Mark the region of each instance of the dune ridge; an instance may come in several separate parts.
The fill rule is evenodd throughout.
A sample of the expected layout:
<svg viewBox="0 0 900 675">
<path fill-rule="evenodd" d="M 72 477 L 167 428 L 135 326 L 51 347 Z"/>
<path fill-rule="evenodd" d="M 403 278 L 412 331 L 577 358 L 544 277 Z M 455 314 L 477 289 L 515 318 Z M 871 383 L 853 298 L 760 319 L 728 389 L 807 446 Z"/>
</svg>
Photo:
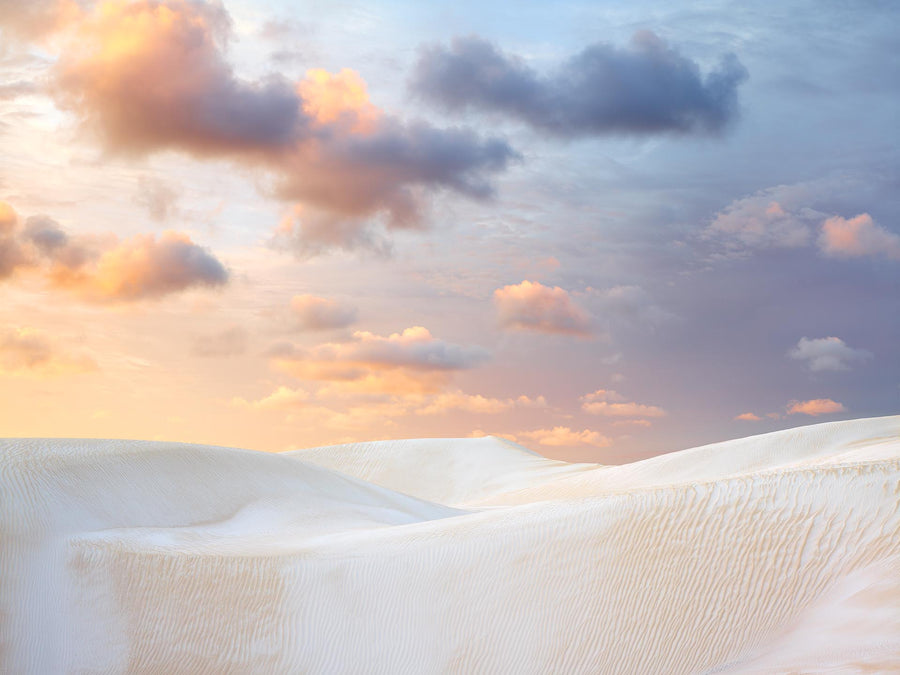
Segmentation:
<svg viewBox="0 0 900 675">
<path fill-rule="evenodd" d="M 0 673 L 335 673 L 813 673 L 900 672 L 900 416 L 815 425 L 676 452 L 627 465 L 568 464 L 547 459 L 503 439 L 435 439 L 363 443 L 273 454 L 183 444 L 101 440 L 9 439 L 0 442 Z"/>
</svg>

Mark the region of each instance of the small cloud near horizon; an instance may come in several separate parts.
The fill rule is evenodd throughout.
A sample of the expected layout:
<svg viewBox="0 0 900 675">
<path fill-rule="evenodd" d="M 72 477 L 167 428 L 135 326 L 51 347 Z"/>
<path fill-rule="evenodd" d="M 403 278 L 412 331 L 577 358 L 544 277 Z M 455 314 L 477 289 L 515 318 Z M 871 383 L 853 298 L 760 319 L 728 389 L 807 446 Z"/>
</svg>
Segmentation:
<svg viewBox="0 0 900 675">
<path fill-rule="evenodd" d="M 786 408 L 787 415 L 802 414 L 813 416 L 817 416 L 843 412 L 847 412 L 844 405 L 831 399 L 826 398 L 824 399 L 815 399 L 804 401 L 791 401 Z"/>
</svg>

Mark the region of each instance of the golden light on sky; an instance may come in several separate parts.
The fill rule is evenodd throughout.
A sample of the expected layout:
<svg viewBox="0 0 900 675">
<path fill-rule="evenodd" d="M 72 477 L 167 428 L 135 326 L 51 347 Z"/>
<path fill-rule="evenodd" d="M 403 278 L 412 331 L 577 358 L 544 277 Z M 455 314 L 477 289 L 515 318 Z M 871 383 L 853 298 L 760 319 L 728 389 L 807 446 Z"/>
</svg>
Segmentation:
<svg viewBox="0 0 900 675">
<path fill-rule="evenodd" d="M 614 463 L 801 422 L 893 414 L 900 402 L 900 209 L 895 131 L 899 100 L 889 9 L 817 7 L 813 26 L 803 2 L 762 13 L 738 3 L 714 2 L 686 17 L 683 3 L 466 4 L 312 4 L 293 0 L 39 0 L 0 6 L 0 435 L 162 438 L 275 450 L 360 440 L 497 434 L 552 456 Z"/>
</svg>

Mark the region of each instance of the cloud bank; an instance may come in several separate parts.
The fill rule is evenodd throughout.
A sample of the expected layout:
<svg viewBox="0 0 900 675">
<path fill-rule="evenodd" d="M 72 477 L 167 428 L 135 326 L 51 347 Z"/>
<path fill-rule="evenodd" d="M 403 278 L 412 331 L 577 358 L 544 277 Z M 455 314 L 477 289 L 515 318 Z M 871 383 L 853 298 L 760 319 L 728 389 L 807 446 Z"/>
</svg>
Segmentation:
<svg viewBox="0 0 900 675">
<path fill-rule="evenodd" d="M 386 337 L 366 331 L 356 331 L 350 341 L 324 343 L 308 349 L 285 343 L 276 344 L 268 351 L 274 367 L 302 380 L 328 381 L 342 385 L 335 388 L 346 392 L 361 392 L 397 394 L 430 393 L 441 389 L 446 383 L 450 373 L 475 367 L 488 359 L 489 353 L 481 347 L 458 345 L 435 338 L 425 327 L 415 326 Z"/>
<path fill-rule="evenodd" d="M 556 426 L 549 429 L 539 429 L 520 433 L 520 436 L 544 446 L 553 447 L 571 447 L 586 446 L 600 448 L 609 447 L 613 441 L 596 431 L 585 429 L 578 431 L 562 426 Z"/>
<path fill-rule="evenodd" d="M 593 414 L 609 417 L 642 418 L 657 418 L 666 416 L 666 411 L 658 406 L 646 405 L 628 401 L 616 391 L 600 389 L 581 397 L 583 411 Z"/>
<path fill-rule="evenodd" d="M 500 52 L 492 43 L 475 36 L 455 39 L 449 46 L 432 46 L 422 49 L 411 82 L 412 89 L 426 100 L 455 113 L 469 108 L 505 115 L 545 132 L 565 137 L 611 134 L 694 133 L 718 133 L 738 115 L 737 87 L 747 78 L 747 71 L 733 54 L 722 58 L 718 67 L 703 77 L 697 64 L 676 51 L 651 31 L 638 31 L 624 50 L 605 43 L 595 43 L 569 59 L 552 74 L 539 74 L 518 57 Z"/>
<path fill-rule="evenodd" d="M 275 75 L 253 82 L 238 78 L 225 56 L 231 32 L 231 19 L 221 4 L 175 0 L 139 0 L 129 3 L 110 0 L 78 25 L 72 40 L 60 56 L 55 72 L 54 89 L 57 101 L 98 138 L 109 153 L 140 156 L 172 149 L 201 158 L 226 158 L 247 167 L 262 167 L 274 175 L 276 197 L 303 202 L 303 217 L 279 240 L 309 254 L 326 248 L 365 245 L 369 220 L 378 216 L 386 227 L 420 227 L 429 192 L 447 189 L 479 200 L 494 194 L 489 175 L 503 171 L 516 154 L 501 138 L 483 138 L 463 128 L 438 129 L 420 121 L 407 122 L 386 114 L 369 102 L 365 84 L 355 72 L 346 69 L 335 74 L 313 69 L 297 84 Z"/>
</svg>

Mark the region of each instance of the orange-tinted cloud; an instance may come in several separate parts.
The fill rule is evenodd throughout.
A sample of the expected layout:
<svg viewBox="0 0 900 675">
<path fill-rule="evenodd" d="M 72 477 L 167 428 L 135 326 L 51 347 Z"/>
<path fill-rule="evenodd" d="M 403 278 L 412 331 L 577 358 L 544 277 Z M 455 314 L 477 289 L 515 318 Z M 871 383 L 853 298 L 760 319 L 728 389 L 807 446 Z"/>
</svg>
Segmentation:
<svg viewBox="0 0 900 675">
<path fill-rule="evenodd" d="M 54 90 L 58 101 L 98 137 L 109 152 L 140 155 L 176 149 L 200 157 L 222 157 L 271 170 L 280 198 L 304 203 L 303 215 L 275 240 L 307 253 L 333 247 L 366 246 L 371 217 L 378 215 L 387 227 L 410 227 L 420 225 L 423 204 L 430 190 L 448 189 L 476 198 L 489 197 L 493 189 L 486 175 L 503 170 L 515 154 L 502 139 L 482 139 L 464 128 L 438 129 L 423 123 L 408 124 L 381 112 L 369 102 L 365 84 L 355 72 L 345 69 L 336 74 L 311 69 L 304 80 L 294 85 L 277 76 L 250 83 L 235 75 L 225 55 L 231 20 L 221 4 L 183 0 L 108 0 L 82 22 L 57 64 Z"/>
<path fill-rule="evenodd" d="M 304 113 L 320 127 L 334 126 L 358 134 L 369 134 L 374 132 L 382 116 L 382 111 L 370 102 L 366 84 L 359 74 L 349 68 L 345 68 L 334 75 L 323 69 L 312 69 L 307 71 L 306 76 L 296 87 L 300 96 Z"/>
<path fill-rule="evenodd" d="M 725 247 L 727 256 L 739 256 L 752 249 L 779 248 L 795 248 L 807 245 L 810 241 L 813 229 L 824 215 L 809 208 L 799 206 L 800 201 L 808 197 L 808 190 L 801 186 L 777 186 L 734 201 L 718 213 L 702 235 L 704 239 L 716 241 Z"/>
<path fill-rule="evenodd" d="M 805 401 L 792 401 L 787 405 L 787 415 L 798 414 L 803 414 L 813 416 L 843 412 L 847 411 L 843 404 L 827 398 L 825 399 L 816 399 Z"/>
<path fill-rule="evenodd" d="M 334 300 L 315 296 L 308 294 L 293 296 L 289 305 L 296 329 L 302 331 L 323 331 L 344 328 L 354 323 L 357 318 L 357 311 L 355 307 L 346 306 Z"/>
<path fill-rule="evenodd" d="M 548 287 L 536 282 L 526 280 L 516 285 L 511 285 L 495 290 L 494 301 L 501 325 L 508 328 L 550 333 L 576 335 L 583 337 L 589 336 L 591 332 L 589 315 L 572 301 L 567 291 L 559 287 Z"/>
<path fill-rule="evenodd" d="M 44 278 L 52 287 L 73 292 L 87 300 L 101 302 L 116 301 L 127 302 L 160 297 L 196 286 L 221 286 L 228 281 L 228 272 L 219 260 L 185 234 L 172 231 L 163 232 L 158 238 L 154 235 L 139 235 L 121 243 L 113 234 L 70 236 L 56 221 L 45 215 L 30 216 L 20 228 L 18 217 L 8 204 L 0 206 L 0 280 L 10 276 L 19 268 Z"/>
<path fill-rule="evenodd" d="M 849 219 L 837 216 L 826 219 L 823 224 L 818 244 L 824 254 L 833 257 L 845 257 L 882 256 L 894 260 L 900 260 L 900 236 L 876 224 L 868 213 L 863 213 Z"/>
<path fill-rule="evenodd" d="M 74 291 L 86 299 L 99 302 L 118 301 L 127 302 L 156 298 L 198 286 L 214 287 L 224 285 L 228 279 L 228 273 L 220 261 L 206 250 L 192 241 L 188 235 L 168 230 L 160 235 L 138 235 L 103 252 L 96 261 L 58 270 L 53 278 L 56 285 Z"/>
<path fill-rule="evenodd" d="M 0 4 L 0 28 L 5 39 L 16 38 L 24 40 L 38 40 L 78 19 L 82 14 L 82 5 L 89 5 L 91 0 L 3 0 Z"/>
<path fill-rule="evenodd" d="M 248 401 L 242 398 L 233 398 L 232 404 L 239 407 L 245 407 L 257 410 L 267 410 L 288 411 L 295 410 L 299 407 L 307 405 L 310 398 L 309 393 L 302 389 L 294 389 L 284 386 L 280 386 L 271 394 L 257 401 Z"/>
<path fill-rule="evenodd" d="M 5 235 L 13 232 L 18 222 L 18 215 L 11 205 L 6 202 L 0 201 L 0 235 Z"/>
<path fill-rule="evenodd" d="M 734 419 L 736 420 L 747 421 L 760 421 L 762 418 L 755 414 L 751 412 L 748 412 L 737 415 Z"/>
<path fill-rule="evenodd" d="M 587 429 L 580 431 L 573 430 L 568 427 L 557 426 L 550 429 L 541 429 L 519 433 L 519 437 L 531 440 L 541 445 L 556 447 L 567 447 L 588 446 L 600 448 L 609 447 L 612 441 L 598 432 Z"/>
<path fill-rule="evenodd" d="M 46 332 L 24 327 L 20 328 L 0 330 L 0 374 L 7 375 L 58 376 L 98 371 L 98 367 L 95 361 L 87 355 L 72 353 L 56 344 Z"/>
<path fill-rule="evenodd" d="M 417 415 L 425 415 L 442 414 L 454 410 L 478 414 L 498 414 L 517 407 L 546 407 L 547 403 L 543 396 L 532 398 L 523 395 L 515 399 L 502 399 L 466 394 L 459 391 L 438 394 L 430 399 L 424 406 L 416 410 Z"/>
<path fill-rule="evenodd" d="M 200 156 L 281 148 L 293 139 L 302 123 L 294 92 L 287 82 L 277 79 L 253 84 L 236 79 L 222 52 L 230 32 L 230 18 L 221 4 L 180 0 L 138 0 L 134 2 L 111 0 L 102 3 L 77 29 L 72 42 L 59 58 L 56 75 L 56 98 L 102 139 L 106 147 L 114 152 L 140 154 L 167 149 L 180 149 Z"/>
<path fill-rule="evenodd" d="M 378 392 L 398 394 L 434 392 L 445 385 L 451 372 L 471 368 L 485 361 L 489 354 L 480 347 L 455 345 L 435 338 L 424 327 L 413 327 L 386 337 L 364 331 L 356 331 L 349 342 L 323 343 L 311 349 L 300 348 L 286 342 L 275 346 L 268 352 L 275 368 L 300 379 L 340 383 L 343 392 Z"/>
<path fill-rule="evenodd" d="M 636 418 L 643 417 L 656 418 L 666 416 L 666 411 L 658 406 L 648 405 L 626 401 L 621 395 L 614 391 L 601 389 L 581 397 L 582 409 L 586 412 L 593 414 L 611 417 L 632 417 Z"/>
</svg>

